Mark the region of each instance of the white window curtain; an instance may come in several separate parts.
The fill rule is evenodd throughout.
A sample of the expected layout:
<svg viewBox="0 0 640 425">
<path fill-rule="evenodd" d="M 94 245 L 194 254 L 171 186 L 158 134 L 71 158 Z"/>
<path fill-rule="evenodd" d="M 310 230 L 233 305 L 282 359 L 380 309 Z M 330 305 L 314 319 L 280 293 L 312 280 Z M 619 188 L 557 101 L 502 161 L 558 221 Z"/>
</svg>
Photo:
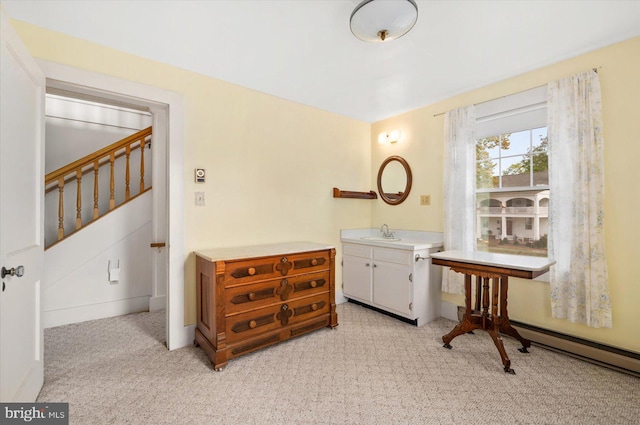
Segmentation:
<svg viewBox="0 0 640 425">
<path fill-rule="evenodd" d="M 475 135 L 476 113 L 474 105 L 446 112 L 445 119 L 444 174 L 443 178 L 444 184 L 444 249 L 449 250 L 456 250 L 473 251 L 475 242 L 475 186 L 476 182 L 475 171 Z M 442 291 L 460 294 L 464 293 L 464 276 L 447 269 L 443 272 Z"/>
<path fill-rule="evenodd" d="M 549 221 L 549 256 L 557 261 L 550 274 L 552 316 L 594 327 L 611 327 L 612 323 L 604 245 L 603 201 L 604 193 L 603 140 L 600 87 L 597 72 L 589 71 L 548 84 L 548 122 L 550 198 Z"/>
</svg>

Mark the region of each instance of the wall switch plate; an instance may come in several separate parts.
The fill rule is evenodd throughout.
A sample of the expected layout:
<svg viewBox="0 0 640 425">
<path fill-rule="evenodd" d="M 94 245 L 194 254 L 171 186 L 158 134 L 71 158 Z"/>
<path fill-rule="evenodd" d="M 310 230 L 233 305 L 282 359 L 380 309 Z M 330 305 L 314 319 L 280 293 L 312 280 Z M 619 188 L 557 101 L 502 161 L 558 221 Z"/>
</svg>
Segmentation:
<svg viewBox="0 0 640 425">
<path fill-rule="evenodd" d="M 205 206 L 205 203 L 204 192 L 195 192 L 195 205 L 198 206 Z"/>
<path fill-rule="evenodd" d="M 425 206 L 426 204 L 426 206 L 430 205 L 430 195 L 421 195 L 420 198 L 420 205 Z"/>
</svg>

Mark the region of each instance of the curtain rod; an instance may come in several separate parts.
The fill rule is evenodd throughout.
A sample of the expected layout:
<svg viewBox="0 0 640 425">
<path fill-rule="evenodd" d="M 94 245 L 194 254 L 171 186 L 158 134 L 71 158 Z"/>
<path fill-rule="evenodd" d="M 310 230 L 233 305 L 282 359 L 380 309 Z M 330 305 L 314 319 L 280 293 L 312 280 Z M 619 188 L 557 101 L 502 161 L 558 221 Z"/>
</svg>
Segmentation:
<svg viewBox="0 0 640 425">
<path fill-rule="evenodd" d="M 495 100 L 527 91 L 534 89 L 541 86 L 537 86 L 530 88 L 526 89 L 506 95 L 480 102 L 474 104 L 474 106 L 478 105 Z M 600 65 L 599 67 L 595 67 L 591 69 L 596 73 L 598 73 L 598 69 L 602 68 Z M 444 115 L 447 111 L 439 113 L 433 115 L 433 117 Z"/>
</svg>

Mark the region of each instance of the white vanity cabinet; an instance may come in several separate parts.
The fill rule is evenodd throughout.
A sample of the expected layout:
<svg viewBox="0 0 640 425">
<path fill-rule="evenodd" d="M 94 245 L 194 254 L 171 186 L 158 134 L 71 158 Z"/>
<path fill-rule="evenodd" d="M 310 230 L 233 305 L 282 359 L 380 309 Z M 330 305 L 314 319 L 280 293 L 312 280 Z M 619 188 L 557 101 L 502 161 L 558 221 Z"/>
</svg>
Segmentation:
<svg viewBox="0 0 640 425">
<path fill-rule="evenodd" d="M 342 248 L 343 290 L 344 296 L 352 300 L 401 317 L 419 326 L 440 317 L 441 291 L 440 267 L 431 267 L 429 254 L 440 251 L 440 247 L 414 249 L 410 246 L 404 245 L 394 248 L 391 242 L 388 247 L 381 244 L 353 243 L 343 243 Z"/>
<path fill-rule="evenodd" d="M 342 269 L 343 279 L 343 292 L 346 297 L 355 299 L 362 302 L 368 303 L 372 303 L 373 299 L 372 287 L 373 267 L 373 247 L 363 245 L 347 244 L 343 244 L 343 251 Z"/>
<path fill-rule="evenodd" d="M 373 303 L 381 308 L 397 314 L 412 316 L 413 310 L 413 295 L 415 286 L 414 279 L 417 283 L 419 276 L 414 277 L 415 270 L 413 269 L 412 264 L 411 252 L 402 250 L 383 248 L 375 248 L 373 251 L 373 278 L 372 282 L 373 294 Z M 413 320 L 414 317 L 407 317 Z"/>
</svg>

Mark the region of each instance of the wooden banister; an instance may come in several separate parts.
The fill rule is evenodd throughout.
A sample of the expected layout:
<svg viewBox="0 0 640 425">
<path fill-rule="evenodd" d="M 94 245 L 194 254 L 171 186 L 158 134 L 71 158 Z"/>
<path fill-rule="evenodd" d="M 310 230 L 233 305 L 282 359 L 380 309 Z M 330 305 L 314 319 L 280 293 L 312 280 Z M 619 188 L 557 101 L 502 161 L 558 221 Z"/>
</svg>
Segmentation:
<svg viewBox="0 0 640 425">
<path fill-rule="evenodd" d="M 107 212 L 119 206 L 115 202 L 115 195 L 116 191 L 115 164 L 116 160 L 126 154 L 125 175 L 125 187 L 122 189 L 125 195 L 125 203 L 136 197 L 131 195 L 130 186 L 130 154 L 135 149 L 140 149 L 140 195 L 151 188 L 145 187 L 144 178 L 145 169 L 144 162 L 144 153 L 145 145 L 150 142 L 149 138 L 152 134 L 152 127 L 149 127 L 58 169 L 45 175 L 45 194 L 58 188 L 58 218 L 57 241 L 52 243 L 58 242 L 66 237 L 64 226 L 64 186 L 68 183 L 75 180 L 77 184 L 76 193 L 76 219 L 74 232 L 79 230 L 83 227 L 82 216 L 82 179 L 85 174 L 94 171 L 93 194 L 93 215 L 91 220 L 97 220 L 100 215 L 98 204 L 99 197 L 98 186 L 99 171 L 102 166 L 109 164 L 109 207 Z"/>
<path fill-rule="evenodd" d="M 82 171 L 82 177 L 91 172 L 97 172 L 98 169 L 109 162 L 109 156 L 100 160 L 96 160 L 92 166 L 88 168 L 84 168 Z M 48 186 L 46 187 L 45 194 L 57 189 L 57 181 L 53 181 L 55 182 L 50 182 Z M 65 180 L 65 184 L 69 183 L 76 180 L 76 174 L 68 174 Z M 116 162 L 121 157 L 125 156 L 126 152 L 122 151 L 117 153 L 115 157 Z M 134 143 L 132 148 L 134 151 L 137 147 Z"/>
<path fill-rule="evenodd" d="M 45 184 L 47 185 L 56 180 L 61 176 L 65 176 L 76 170 L 78 168 L 83 168 L 89 165 L 95 161 L 103 158 L 109 156 L 112 151 L 117 151 L 128 145 L 145 139 L 152 134 L 152 127 L 148 127 L 128 137 L 103 148 L 78 160 L 73 162 L 50 173 L 45 176 Z"/>
</svg>

